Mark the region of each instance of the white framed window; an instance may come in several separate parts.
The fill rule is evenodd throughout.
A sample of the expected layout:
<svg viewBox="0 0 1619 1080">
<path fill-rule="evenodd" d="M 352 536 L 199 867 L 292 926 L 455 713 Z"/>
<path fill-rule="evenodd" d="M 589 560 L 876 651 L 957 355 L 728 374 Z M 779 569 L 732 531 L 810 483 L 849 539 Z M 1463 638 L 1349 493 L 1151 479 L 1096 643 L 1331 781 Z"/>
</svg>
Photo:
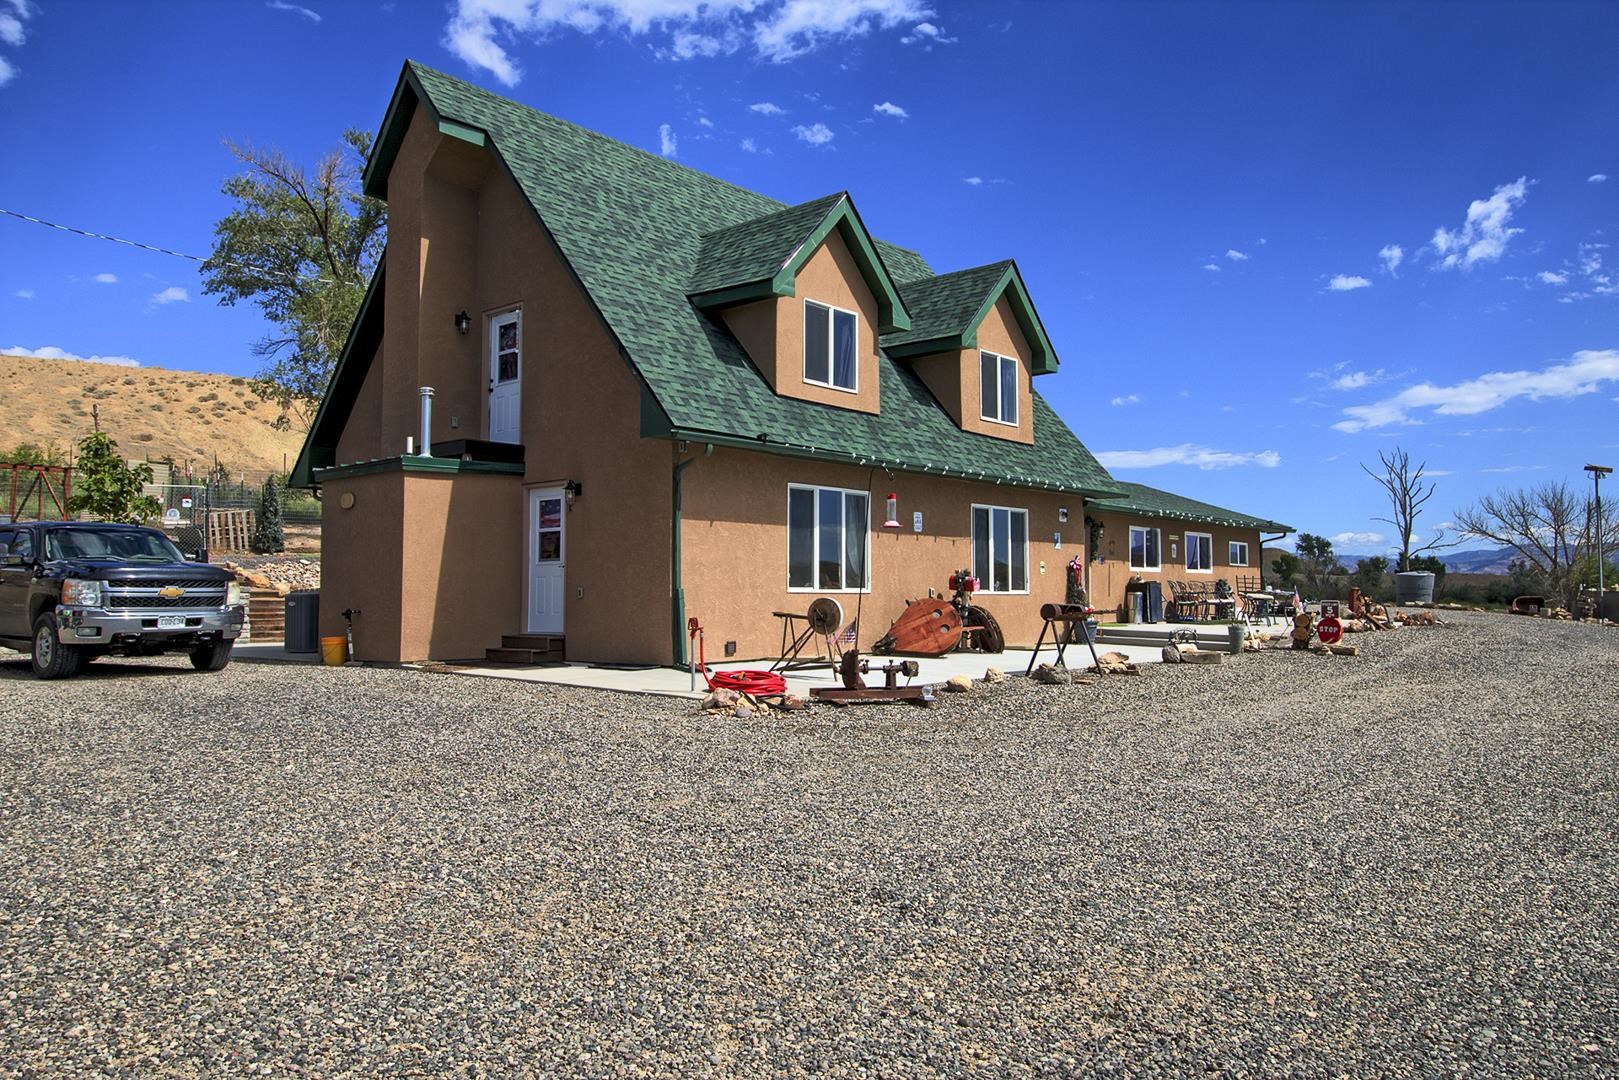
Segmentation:
<svg viewBox="0 0 1619 1080">
<path fill-rule="evenodd" d="M 1017 359 L 981 350 L 980 357 L 980 417 L 988 421 L 1014 426 L 1018 425 L 1018 374 L 1019 364 Z"/>
<path fill-rule="evenodd" d="M 984 591 L 994 593 L 1028 593 L 1028 542 L 1027 513 L 1025 509 L 974 504 L 971 509 L 973 573 L 982 584 Z"/>
<path fill-rule="evenodd" d="M 1213 573 L 1213 547 L 1211 534 L 1187 531 L 1185 535 L 1185 569 L 1191 573 Z"/>
<path fill-rule="evenodd" d="M 788 485 L 788 591 L 845 592 L 870 588 L 869 494 L 864 491 L 825 487 Z"/>
<path fill-rule="evenodd" d="M 1155 571 L 1161 569 L 1161 532 L 1158 528 L 1135 526 L 1130 526 L 1129 531 L 1129 565 L 1131 569 Z"/>
<path fill-rule="evenodd" d="M 807 383 L 855 393 L 858 385 L 858 317 L 855 313 L 810 300 L 804 300 L 803 379 Z"/>
<path fill-rule="evenodd" d="M 1228 545 L 1228 564 L 1234 567 L 1245 567 L 1249 565 L 1249 546 L 1246 542 L 1230 541 Z"/>
</svg>

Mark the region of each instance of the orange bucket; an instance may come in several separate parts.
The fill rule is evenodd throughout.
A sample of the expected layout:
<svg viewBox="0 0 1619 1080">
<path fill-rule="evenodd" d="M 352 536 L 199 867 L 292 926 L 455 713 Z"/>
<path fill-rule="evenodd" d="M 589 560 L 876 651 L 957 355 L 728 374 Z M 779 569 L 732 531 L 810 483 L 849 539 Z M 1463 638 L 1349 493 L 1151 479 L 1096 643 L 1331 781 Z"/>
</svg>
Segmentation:
<svg viewBox="0 0 1619 1080">
<path fill-rule="evenodd" d="M 322 662 L 326 665 L 333 666 L 341 666 L 348 660 L 346 636 L 335 636 L 320 638 Z"/>
</svg>

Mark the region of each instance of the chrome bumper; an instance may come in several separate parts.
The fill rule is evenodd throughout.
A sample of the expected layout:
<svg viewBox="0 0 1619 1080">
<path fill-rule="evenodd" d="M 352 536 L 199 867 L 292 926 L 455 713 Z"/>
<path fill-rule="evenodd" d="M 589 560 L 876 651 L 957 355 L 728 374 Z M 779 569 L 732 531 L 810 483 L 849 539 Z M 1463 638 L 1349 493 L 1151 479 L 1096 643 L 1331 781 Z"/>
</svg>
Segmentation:
<svg viewBox="0 0 1619 1080">
<path fill-rule="evenodd" d="M 154 640 L 199 635 L 206 635 L 234 639 L 240 636 L 245 619 L 245 607 L 240 605 L 217 608 L 165 610 L 113 610 L 57 605 L 58 640 L 65 645 L 87 645 L 110 642 L 119 636 L 135 636 Z M 183 627 L 159 629 L 158 617 L 184 619 Z"/>
</svg>

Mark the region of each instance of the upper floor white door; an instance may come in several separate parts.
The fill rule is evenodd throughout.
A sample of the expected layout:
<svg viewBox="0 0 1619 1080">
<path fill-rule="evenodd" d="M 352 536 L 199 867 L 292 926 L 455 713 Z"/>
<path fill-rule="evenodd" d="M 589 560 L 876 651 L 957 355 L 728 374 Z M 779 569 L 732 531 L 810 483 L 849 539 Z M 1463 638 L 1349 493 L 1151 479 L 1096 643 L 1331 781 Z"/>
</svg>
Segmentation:
<svg viewBox="0 0 1619 1080">
<path fill-rule="evenodd" d="M 522 341 L 521 310 L 515 310 L 491 317 L 489 321 L 489 388 L 487 421 L 488 441 L 520 444 L 520 407 L 523 358 Z"/>
</svg>

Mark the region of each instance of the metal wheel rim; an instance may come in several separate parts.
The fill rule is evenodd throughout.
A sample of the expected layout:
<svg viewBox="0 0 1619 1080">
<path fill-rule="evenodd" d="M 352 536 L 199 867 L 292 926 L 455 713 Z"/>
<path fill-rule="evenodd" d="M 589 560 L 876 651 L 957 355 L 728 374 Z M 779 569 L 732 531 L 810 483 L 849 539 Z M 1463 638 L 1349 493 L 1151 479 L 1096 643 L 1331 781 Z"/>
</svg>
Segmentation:
<svg viewBox="0 0 1619 1080">
<path fill-rule="evenodd" d="M 49 627 L 43 627 L 35 634 L 35 647 L 36 661 L 40 667 L 48 667 L 52 661 L 55 644 L 52 639 Z"/>
</svg>

